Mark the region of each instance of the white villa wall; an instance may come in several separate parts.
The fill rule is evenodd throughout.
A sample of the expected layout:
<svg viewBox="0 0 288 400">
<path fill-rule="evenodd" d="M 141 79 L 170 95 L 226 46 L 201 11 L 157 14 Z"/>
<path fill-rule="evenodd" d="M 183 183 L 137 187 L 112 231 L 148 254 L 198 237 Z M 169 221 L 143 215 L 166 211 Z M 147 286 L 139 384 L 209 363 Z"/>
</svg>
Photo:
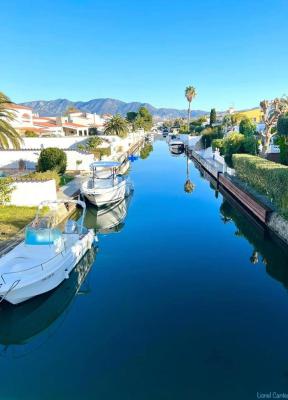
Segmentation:
<svg viewBox="0 0 288 400">
<path fill-rule="evenodd" d="M 51 147 L 56 147 L 62 149 L 76 149 L 78 144 L 84 144 L 87 140 L 87 138 L 79 137 L 75 136 L 77 137 L 53 137 L 27 138 L 23 138 L 23 143 L 21 144 L 21 148 L 24 149 L 39 149 Z"/>
<path fill-rule="evenodd" d="M 0 168 L 5 169 L 19 169 L 19 160 L 25 161 L 27 169 L 34 170 L 36 166 L 40 154 L 40 150 L 21 150 L 17 151 L 11 150 L 7 150 L 3 151 L 0 151 Z M 73 171 L 77 170 L 82 171 L 90 171 L 89 165 L 95 160 L 93 154 L 83 153 L 79 151 L 73 150 L 65 151 L 67 158 L 67 171 Z M 77 160 L 81 160 L 83 162 L 77 166 Z"/>
<path fill-rule="evenodd" d="M 56 184 L 54 180 L 50 180 L 43 182 L 17 182 L 13 183 L 14 189 L 11 196 L 11 200 L 10 204 L 17 206 L 37 206 L 43 201 L 49 200 L 53 201 L 57 200 Z"/>
</svg>

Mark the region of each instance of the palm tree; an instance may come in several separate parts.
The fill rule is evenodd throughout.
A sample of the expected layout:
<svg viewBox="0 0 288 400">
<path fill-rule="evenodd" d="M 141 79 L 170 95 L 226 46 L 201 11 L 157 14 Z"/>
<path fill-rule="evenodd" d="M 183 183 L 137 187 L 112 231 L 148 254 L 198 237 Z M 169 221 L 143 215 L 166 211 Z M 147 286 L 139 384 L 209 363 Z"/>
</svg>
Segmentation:
<svg viewBox="0 0 288 400">
<path fill-rule="evenodd" d="M 128 131 L 128 125 L 127 120 L 126 120 L 119 114 L 114 115 L 110 120 L 105 123 L 104 128 L 105 126 L 104 134 L 107 135 L 116 135 L 122 138 L 126 138 Z"/>
<path fill-rule="evenodd" d="M 187 86 L 185 90 L 185 96 L 189 104 L 188 111 L 188 133 L 190 130 L 190 121 L 191 103 L 192 101 L 196 96 L 197 95 L 196 90 L 193 86 Z"/>
<path fill-rule="evenodd" d="M 4 93 L 0 92 L 0 148 L 4 149 L 8 149 L 11 144 L 13 148 L 18 149 L 20 148 L 21 138 L 15 129 L 11 126 L 10 122 L 15 119 L 15 115 L 9 108 L 9 104 L 11 104 L 10 100 Z"/>
</svg>

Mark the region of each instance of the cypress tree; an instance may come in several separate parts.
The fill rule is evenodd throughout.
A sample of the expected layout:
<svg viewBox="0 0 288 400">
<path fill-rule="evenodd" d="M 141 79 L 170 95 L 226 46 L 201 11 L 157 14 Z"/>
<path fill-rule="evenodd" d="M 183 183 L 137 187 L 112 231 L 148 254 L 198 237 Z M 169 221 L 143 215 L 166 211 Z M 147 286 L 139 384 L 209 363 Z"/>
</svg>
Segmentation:
<svg viewBox="0 0 288 400">
<path fill-rule="evenodd" d="M 212 108 L 210 112 L 210 125 L 212 128 L 212 125 L 216 123 L 217 118 L 216 113 L 216 109 L 214 108 Z"/>
</svg>

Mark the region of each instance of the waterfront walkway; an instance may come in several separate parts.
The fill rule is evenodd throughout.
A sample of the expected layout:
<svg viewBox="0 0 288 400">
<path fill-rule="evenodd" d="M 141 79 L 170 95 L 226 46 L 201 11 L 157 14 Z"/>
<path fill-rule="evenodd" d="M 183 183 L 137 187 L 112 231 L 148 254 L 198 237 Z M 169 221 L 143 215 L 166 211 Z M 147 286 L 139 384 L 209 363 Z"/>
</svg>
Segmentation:
<svg viewBox="0 0 288 400">
<path fill-rule="evenodd" d="M 59 188 L 59 190 L 57 194 L 59 200 L 68 200 L 76 196 L 80 193 L 80 189 L 82 184 L 87 178 L 86 176 L 78 175 L 72 180 L 65 185 Z"/>
</svg>

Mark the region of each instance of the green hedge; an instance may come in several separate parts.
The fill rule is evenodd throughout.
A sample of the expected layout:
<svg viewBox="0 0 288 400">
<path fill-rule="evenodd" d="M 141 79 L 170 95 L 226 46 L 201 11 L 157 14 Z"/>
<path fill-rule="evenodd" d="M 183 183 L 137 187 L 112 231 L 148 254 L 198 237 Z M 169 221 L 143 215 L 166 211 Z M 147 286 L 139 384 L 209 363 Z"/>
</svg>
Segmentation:
<svg viewBox="0 0 288 400">
<path fill-rule="evenodd" d="M 237 176 L 243 181 L 248 183 L 252 187 L 262 194 L 267 195 L 273 202 L 281 213 L 287 216 L 288 214 L 288 167 L 259 157 L 245 154 L 233 154 L 233 163 Z"/>
</svg>

